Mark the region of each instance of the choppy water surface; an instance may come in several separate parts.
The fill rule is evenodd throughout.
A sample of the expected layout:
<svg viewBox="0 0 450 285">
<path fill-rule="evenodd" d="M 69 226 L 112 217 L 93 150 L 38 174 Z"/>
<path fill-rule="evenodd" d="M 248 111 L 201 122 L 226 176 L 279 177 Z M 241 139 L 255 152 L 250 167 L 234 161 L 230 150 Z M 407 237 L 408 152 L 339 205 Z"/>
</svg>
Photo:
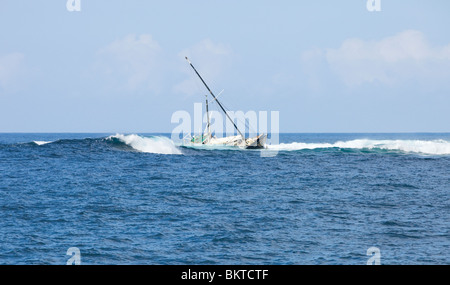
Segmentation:
<svg viewBox="0 0 450 285">
<path fill-rule="evenodd" d="M 226 148 L 179 147 L 163 134 L 0 134 L 0 264 L 65 264 L 68 258 L 66 252 L 69 247 L 79 247 L 83 264 L 364 264 L 368 261 L 367 249 L 374 246 L 380 248 L 382 264 L 450 264 L 450 134 L 280 134 L 280 142 L 262 151 L 279 151 L 274 157 L 261 157 L 261 151 Z"/>
</svg>

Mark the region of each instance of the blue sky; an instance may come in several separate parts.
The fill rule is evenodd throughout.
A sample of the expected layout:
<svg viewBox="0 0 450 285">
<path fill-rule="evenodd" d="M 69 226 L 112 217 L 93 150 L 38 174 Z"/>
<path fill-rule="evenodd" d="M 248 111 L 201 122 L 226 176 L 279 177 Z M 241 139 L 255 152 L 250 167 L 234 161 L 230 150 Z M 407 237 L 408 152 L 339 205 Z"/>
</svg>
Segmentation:
<svg viewBox="0 0 450 285">
<path fill-rule="evenodd" d="M 368 12 L 365 0 L 321 1 L 139 1 L 81 0 L 81 12 L 67 12 L 65 0 L 44 1 L 0 0 L 0 132 L 171 132 L 175 125 L 171 123 L 171 115 L 178 110 L 193 112 L 193 102 L 202 102 L 205 91 L 183 58 L 186 54 L 216 93 L 224 89 L 221 99 L 231 110 L 280 111 L 280 132 L 450 132 L 450 31 L 450 1 L 381 0 L 381 12 Z"/>
</svg>

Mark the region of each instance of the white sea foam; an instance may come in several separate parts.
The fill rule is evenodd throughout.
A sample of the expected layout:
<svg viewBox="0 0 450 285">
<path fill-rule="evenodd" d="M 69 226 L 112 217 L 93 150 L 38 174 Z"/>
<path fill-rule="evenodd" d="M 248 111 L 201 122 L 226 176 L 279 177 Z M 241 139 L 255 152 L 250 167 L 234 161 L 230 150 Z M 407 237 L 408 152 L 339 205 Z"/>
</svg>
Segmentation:
<svg viewBox="0 0 450 285">
<path fill-rule="evenodd" d="M 302 143 L 304 142 L 283 143 L 276 145 L 269 145 L 268 149 L 283 151 L 291 151 L 309 149 L 334 148 L 359 149 L 375 149 L 399 151 L 435 155 L 443 155 L 450 154 L 450 142 L 443 140 L 432 140 L 428 141 L 420 140 L 382 140 L 358 139 L 356 140 L 340 141 L 333 143 Z"/>
<path fill-rule="evenodd" d="M 33 141 L 35 144 L 39 145 L 43 145 L 53 142 L 51 141 Z"/>
<path fill-rule="evenodd" d="M 167 154 L 182 154 L 182 152 L 174 145 L 173 141 L 166 137 L 161 136 L 147 137 L 143 137 L 135 134 L 127 135 L 119 134 L 114 135 L 108 138 L 116 138 L 135 149 L 139 151 L 148 153 Z"/>
</svg>

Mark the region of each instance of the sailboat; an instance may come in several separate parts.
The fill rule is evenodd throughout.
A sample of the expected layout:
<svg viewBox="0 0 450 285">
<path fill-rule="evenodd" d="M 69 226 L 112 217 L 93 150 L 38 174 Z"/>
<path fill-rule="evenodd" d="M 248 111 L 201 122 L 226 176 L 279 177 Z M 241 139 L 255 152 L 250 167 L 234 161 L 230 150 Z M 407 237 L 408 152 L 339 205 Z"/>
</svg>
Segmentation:
<svg viewBox="0 0 450 285">
<path fill-rule="evenodd" d="M 208 108 L 208 95 L 206 95 L 206 103 L 207 125 L 204 132 L 200 135 L 195 136 L 190 139 L 190 143 L 194 144 L 209 145 L 237 146 L 242 148 L 249 149 L 260 149 L 265 148 L 267 138 L 267 134 L 260 134 L 254 137 L 248 138 L 241 132 L 233 120 L 229 115 L 223 106 L 216 97 L 205 82 L 186 55 L 186 59 L 201 81 L 206 88 L 213 99 L 231 122 L 234 127 L 237 131 L 238 135 L 234 136 L 229 136 L 221 138 L 218 138 L 212 135 L 210 127 L 210 120 Z"/>
</svg>

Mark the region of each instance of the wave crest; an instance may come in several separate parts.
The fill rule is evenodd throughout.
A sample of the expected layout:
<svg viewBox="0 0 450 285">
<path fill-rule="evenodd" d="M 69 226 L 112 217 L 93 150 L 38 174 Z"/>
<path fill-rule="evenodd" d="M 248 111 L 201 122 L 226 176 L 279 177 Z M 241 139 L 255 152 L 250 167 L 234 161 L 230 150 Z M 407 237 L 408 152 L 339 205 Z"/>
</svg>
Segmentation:
<svg viewBox="0 0 450 285">
<path fill-rule="evenodd" d="M 174 145 L 173 141 L 168 138 L 163 136 L 143 137 L 135 134 L 127 135 L 120 134 L 116 134 L 116 135 L 106 138 L 110 140 L 117 139 L 122 142 L 136 150 L 147 153 L 166 154 L 182 154 L 182 152 Z"/>
<path fill-rule="evenodd" d="M 43 145 L 48 144 L 53 142 L 51 141 L 33 141 L 33 143 L 40 146 L 41 145 Z"/>
<path fill-rule="evenodd" d="M 341 141 L 333 143 L 305 143 L 301 142 L 283 143 L 276 145 L 269 145 L 268 149 L 283 151 L 305 150 L 334 148 L 347 149 L 368 149 L 370 150 L 375 149 L 395 151 L 401 151 L 411 153 L 417 153 L 433 155 L 445 155 L 450 154 L 450 142 L 443 140 L 434 140 L 430 141 L 418 140 L 382 140 L 358 139 L 357 140 Z"/>
</svg>

